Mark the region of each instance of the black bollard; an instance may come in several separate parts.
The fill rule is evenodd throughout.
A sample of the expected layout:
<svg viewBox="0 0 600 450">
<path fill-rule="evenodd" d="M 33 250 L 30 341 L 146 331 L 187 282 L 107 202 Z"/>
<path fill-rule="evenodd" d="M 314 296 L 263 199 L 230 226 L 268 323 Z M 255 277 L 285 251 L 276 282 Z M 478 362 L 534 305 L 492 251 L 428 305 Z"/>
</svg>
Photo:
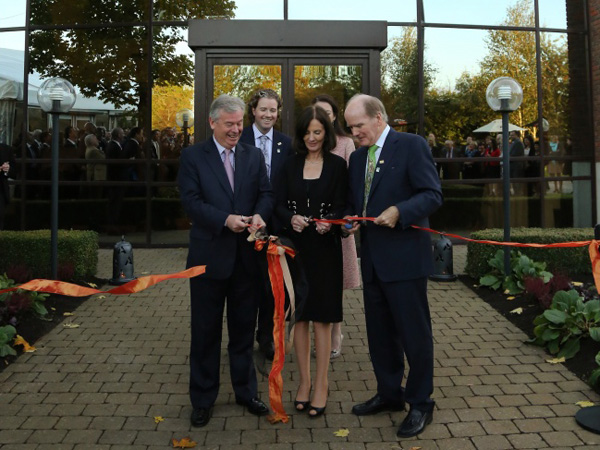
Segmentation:
<svg viewBox="0 0 600 450">
<path fill-rule="evenodd" d="M 133 251 L 131 243 L 126 242 L 123 235 L 121 241 L 115 244 L 113 254 L 113 277 L 110 281 L 110 284 L 115 285 L 121 285 L 126 283 L 135 279 L 134 273 L 133 256 Z"/>
<path fill-rule="evenodd" d="M 452 243 L 446 236 L 442 234 L 439 239 L 434 242 L 433 247 L 433 251 L 434 273 L 429 278 L 430 280 L 437 281 L 453 281 L 457 279 L 457 276 L 453 274 L 453 254 Z"/>
</svg>

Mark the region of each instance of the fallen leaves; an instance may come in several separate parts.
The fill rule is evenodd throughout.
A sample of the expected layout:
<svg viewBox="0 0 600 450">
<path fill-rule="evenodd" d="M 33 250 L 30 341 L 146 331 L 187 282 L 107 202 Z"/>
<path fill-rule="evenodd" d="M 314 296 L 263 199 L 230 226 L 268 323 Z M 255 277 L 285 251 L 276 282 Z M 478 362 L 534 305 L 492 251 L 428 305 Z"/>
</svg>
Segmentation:
<svg viewBox="0 0 600 450">
<path fill-rule="evenodd" d="M 75 323 L 69 322 L 68 323 L 64 323 L 63 326 L 64 328 L 71 329 L 79 328 L 80 326 L 80 325 Z"/>
<path fill-rule="evenodd" d="M 35 352 L 36 348 L 35 347 L 30 345 L 22 336 L 18 335 L 16 335 L 13 345 L 15 346 L 18 345 L 23 345 L 23 351 L 27 353 Z"/>
<path fill-rule="evenodd" d="M 515 314 L 519 315 L 523 313 L 523 308 L 521 307 L 519 307 L 515 309 L 510 311 L 511 314 Z"/>
<path fill-rule="evenodd" d="M 71 312 L 65 312 L 64 311 L 63 316 L 67 317 L 72 316 L 75 314 Z"/>
<path fill-rule="evenodd" d="M 157 424 L 164 421 L 165 419 L 161 416 L 155 416 L 154 419 L 155 423 Z"/>
<path fill-rule="evenodd" d="M 107 297 L 104 295 L 100 295 L 95 298 L 99 299 L 104 299 Z"/>
<path fill-rule="evenodd" d="M 579 287 L 583 286 L 583 283 L 581 282 L 577 282 L 573 281 L 572 283 L 571 281 L 571 285 L 574 287 Z"/>
<path fill-rule="evenodd" d="M 561 357 L 559 358 L 549 359 L 545 361 L 551 364 L 556 364 L 563 363 L 566 361 L 565 357 Z"/>
<path fill-rule="evenodd" d="M 173 438 L 172 440 L 173 448 L 192 448 L 196 447 L 197 443 L 189 438 L 190 437 L 186 437 L 179 440 L 179 441 Z"/>
<path fill-rule="evenodd" d="M 511 301 L 513 300 L 517 297 L 513 296 L 510 296 L 506 298 L 508 299 L 506 300 Z"/>
<path fill-rule="evenodd" d="M 349 430 L 344 428 L 338 430 L 333 433 L 336 437 L 347 437 L 349 434 Z"/>
<path fill-rule="evenodd" d="M 90 282 L 87 282 L 86 284 L 91 287 L 95 289 L 97 289 L 98 286 L 94 283 Z"/>
<path fill-rule="evenodd" d="M 590 407 L 595 405 L 594 402 L 588 401 L 578 401 L 580 402 L 576 402 L 575 404 L 583 408 Z"/>
</svg>

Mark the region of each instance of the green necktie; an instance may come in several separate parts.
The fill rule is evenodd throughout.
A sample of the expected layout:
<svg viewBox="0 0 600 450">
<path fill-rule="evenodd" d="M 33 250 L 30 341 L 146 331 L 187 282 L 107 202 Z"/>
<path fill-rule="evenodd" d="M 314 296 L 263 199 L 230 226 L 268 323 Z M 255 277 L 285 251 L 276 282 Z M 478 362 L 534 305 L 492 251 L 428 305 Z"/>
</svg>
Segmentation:
<svg viewBox="0 0 600 450">
<path fill-rule="evenodd" d="M 376 153 L 378 146 L 376 145 L 371 145 L 368 150 L 368 162 L 367 171 L 365 179 L 365 186 L 363 208 L 363 217 L 366 217 L 366 212 L 367 202 L 375 170 L 377 164 Z"/>
</svg>

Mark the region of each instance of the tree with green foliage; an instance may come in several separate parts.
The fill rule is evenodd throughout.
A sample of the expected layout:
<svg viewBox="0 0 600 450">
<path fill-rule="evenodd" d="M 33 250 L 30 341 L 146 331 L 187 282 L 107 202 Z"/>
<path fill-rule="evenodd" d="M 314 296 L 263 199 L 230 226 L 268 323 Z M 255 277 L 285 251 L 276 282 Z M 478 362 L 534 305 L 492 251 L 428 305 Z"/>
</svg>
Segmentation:
<svg viewBox="0 0 600 450">
<path fill-rule="evenodd" d="M 111 102 L 116 106 L 137 110 L 138 119 L 143 123 L 147 118 L 148 68 L 149 1 L 154 1 L 154 15 L 156 20 L 183 21 L 193 18 L 222 17 L 230 18 L 234 16 L 235 2 L 230 0 L 191 0 L 183 2 L 175 0 L 137 0 L 125 1 L 83 0 L 66 6 L 62 0 L 38 0 L 31 3 L 31 23 L 35 25 L 58 25 L 105 24 L 100 28 L 37 29 L 31 35 L 31 68 L 39 72 L 42 77 L 64 77 L 77 86 L 83 95 Z M 184 40 L 182 28 L 166 27 L 153 27 L 153 65 L 152 82 L 157 85 L 192 85 L 194 62 L 186 55 L 176 54 L 175 46 Z M 109 26 L 124 22 L 140 24 L 133 26 Z"/>
</svg>

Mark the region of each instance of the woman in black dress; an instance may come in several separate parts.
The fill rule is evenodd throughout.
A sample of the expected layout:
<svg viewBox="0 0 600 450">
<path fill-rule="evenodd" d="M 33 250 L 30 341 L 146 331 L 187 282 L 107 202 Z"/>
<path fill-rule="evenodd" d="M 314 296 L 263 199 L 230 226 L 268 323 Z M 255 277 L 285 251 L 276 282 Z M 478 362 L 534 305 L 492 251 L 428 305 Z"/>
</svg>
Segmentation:
<svg viewBox="0 0 600 450">
<path fill-rule="evenodd" d="M 326 406 L 328 394 L 328 374 L 331 346 L 331 323 L 342 322 L 342 298 L 343 264 L 339 226 L 311 222 L 310 218 L 342 218 L 345 206 L 347 193 L 347 172 L 345 159 L 330 153 L 336 144 L 336 136 L 330 120 L 322 108 L 311 106 L 303 111 L 297 122 L 294 143 L 296 154 L 286 161 L 277 191 L 277 202 L 276 213 L 296 248 L 308 281 L 308 296 L 295 328 L 294 346 L 300 377 L 300 383 L 294 404 L 298 412 L 307 410 L 310 417 L 322 416 Z M 316 374 L 311 398 L 310 352 L 309 321 L 313 322 L 316 353 Z"/>
</svg>

